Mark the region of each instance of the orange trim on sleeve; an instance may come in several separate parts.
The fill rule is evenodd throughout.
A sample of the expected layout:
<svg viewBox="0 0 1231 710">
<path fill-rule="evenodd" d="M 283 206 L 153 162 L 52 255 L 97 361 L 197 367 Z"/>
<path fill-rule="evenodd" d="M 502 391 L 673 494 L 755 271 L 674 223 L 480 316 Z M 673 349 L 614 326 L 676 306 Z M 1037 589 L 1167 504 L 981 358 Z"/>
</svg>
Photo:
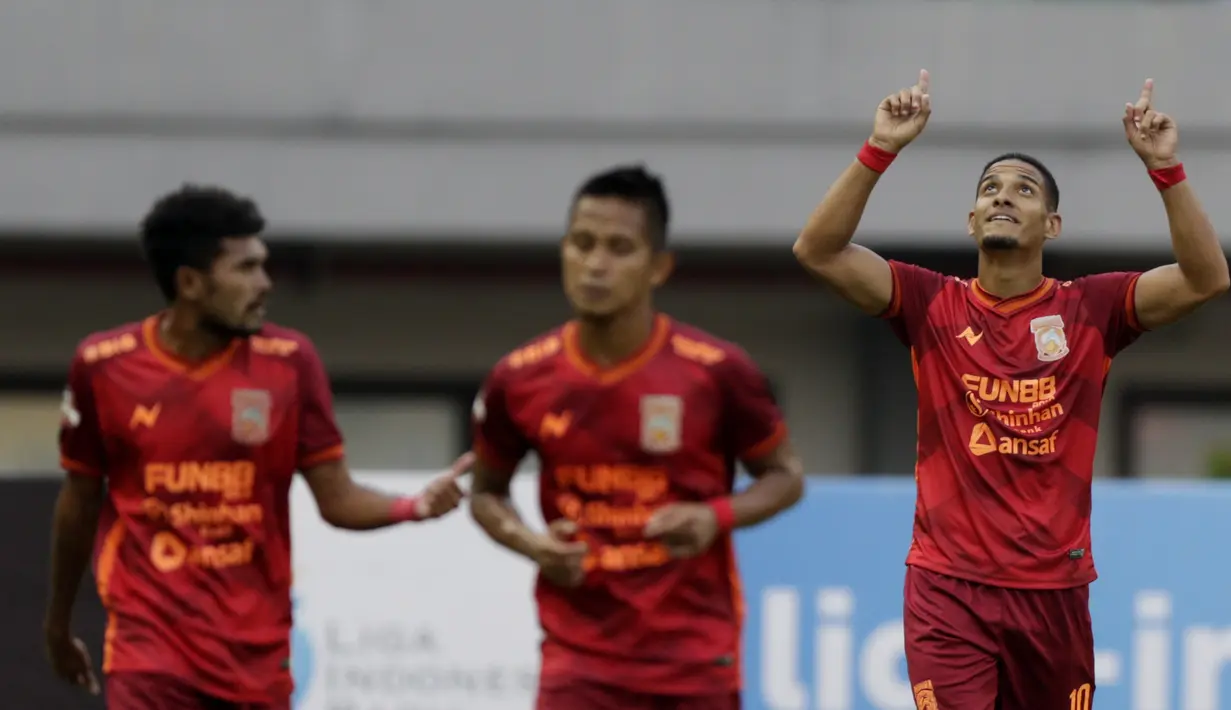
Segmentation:
<svg viewBox="0 0 1231 710">
<path fill-rule="evenodd" d="M 312 466 L 328 462 L 337 461 L 343 459 L 345 455 L 344 444 L 338 444 L 306 456 L 302 458 L 298 466 L 301 471 Z"/>
<path fill-rule="evenodd" d="M 909 349 L 912 374 L 916 388 L 918 389 L 920 380 L 920 367 L 916 350 L 913 346 Z"/>
<path fill-rule="evenodd" d="M 785 422 L 779 420 L 776 424 L 771 434 L 761 441 L 744 451 L 740 457 L 743 460 L 752 460 L 759 459 L 771 453 L 786 439 L 788 432 Z"/>
<path fill-rule="evenodd" d="M 1138 319 L 1135 300 L 1135 293 L 1138 281 L 1141 275 L 1139 272 L 1131 280 L 1127 289 L 1125 299 L 1124 305 L 1127 322 L 1131 328 L 1143 333 L 1146 329 L 1140 323 Z"/>
<path fill-rule="evenodd" d="M 892 280 L 892 293 L 890 301 L 885 310 L 880 314 L 879 318 L 893 318 L 899 315 L 901 308 L 901 294 L 900 281 L 897 268 L 893 262 L 889 262 Z"/>
<path fill-rule="evenodd" d="M 76 474 L 87 476 L 96 477 L 101 476 L 101 472 L 85 464 L 62 455 L 60 458 L 60 467 L 64 470 Z"/>
</svg>

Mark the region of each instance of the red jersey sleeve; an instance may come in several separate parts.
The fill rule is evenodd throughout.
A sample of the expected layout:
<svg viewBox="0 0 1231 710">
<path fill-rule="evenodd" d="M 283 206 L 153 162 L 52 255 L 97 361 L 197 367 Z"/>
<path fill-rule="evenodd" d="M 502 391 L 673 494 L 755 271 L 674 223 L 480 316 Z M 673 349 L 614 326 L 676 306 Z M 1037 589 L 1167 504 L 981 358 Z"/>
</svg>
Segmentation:
<svg viewBox="0 0 1231 710">
<path fill-rule="evenodd" d="M 1103 334 L 1107 357 L 1113 357 L 1139 337 L 1143 330 L 1137 318 L 1135 303 L 1135 289 L 1141 272 L 1109 272 L 1076 279 L 1073 285 L 1080 289 L 1088 322 Z"/>
<path fill-rule="evenodd" d="M 105 451 L 93 379 L 93 370 L 84 360 L 79 352 L 74 358 L 70 367 L 68 382 L 63 394 L 59 440 L 61 467 L 68 472 L 81 475 L 100 476 L 105 472 Z"/>
<path fill-rule="evenodd" d="M 723 440 L 730 443 L 730 454 L 742 461 L 755 460 L 771 453 L 786 439 L 787 430 L 782 414 L 776 402 L 766 377 L 747 354 L 739 349 L 731 349 L 716 371 L 722 397 L 725 435 Z"/>
<path fill-rule="evenodd" d="M 924 268 L 890 259 L 889 263 L 893 279 L 893 286 L 890 304 L 880 317 L 886 319 L 897 336 L 905 345 L 910 346 L 916 342 L 919 331 L 926 323 L 927 310 L 933 298 L 942 288 L 947 277 L 941 274 Z"/>
<path fill-rule="evenodd" d="M 488 465 L 511 474 L 529 450 L 529 443 L 512 417 L 508 401 L 508 371 L 501 365 L 497 365 L 489 375 L 475 400 L 472 412 L 472 435 L 475 453 Z"/>
<path fill-rule="evenodd" d="M 306 338 L 300 342 L 298 350 L 300 413 L 298 436 L 298 469 L 303 470 L 315 465 L 341 459 L 344 455 L 343 438 L 335 419 L 332 394 L 326 370 L 313 344 Z"/>
</svg>

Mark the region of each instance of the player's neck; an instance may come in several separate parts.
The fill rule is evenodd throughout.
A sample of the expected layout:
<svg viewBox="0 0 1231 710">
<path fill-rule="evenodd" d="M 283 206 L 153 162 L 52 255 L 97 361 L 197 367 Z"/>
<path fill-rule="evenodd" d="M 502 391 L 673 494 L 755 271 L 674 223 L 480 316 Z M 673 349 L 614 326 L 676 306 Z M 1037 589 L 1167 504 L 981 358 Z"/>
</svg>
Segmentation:
<svg viewBox="0 0 1231 710">
<path fill-rule="evenodd" d="M 1008 251 L 1001 253 L 989 254 L 984 252 L 980 252 L 978 276 L 978 285 L 984 292 L 1002 299 L 1007 299 L 1033 291 L 1043 281 L 1042 260 L 1038 256 L 1019 251 Z"/>
<path fill-rule="evenodd" d="M 158 342 L 166 351 L 188 362 L 204 361 L 221 351 L 230 343 L 228 339 L 203 327 L 198 317 L 184 309 L 172 306 L 162 314 L 157 331 Z"/>
<path fill-rule="evenodd" d="M 656 314 L 649 304 L 621 313 L 609 319 L 599 320 L 580 319 L 577 332 L 578 344 L 584 357 L 597 365 L 607 367 L 626 361 L 642 350 L 653 335 Z"/>
</svg>

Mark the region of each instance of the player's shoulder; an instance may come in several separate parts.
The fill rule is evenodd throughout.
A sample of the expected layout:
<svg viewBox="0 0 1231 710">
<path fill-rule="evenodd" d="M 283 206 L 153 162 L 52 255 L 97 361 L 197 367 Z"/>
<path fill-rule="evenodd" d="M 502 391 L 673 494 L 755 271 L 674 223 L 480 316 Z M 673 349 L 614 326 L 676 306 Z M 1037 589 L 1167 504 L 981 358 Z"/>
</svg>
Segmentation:
<svg viewBox="0 0 1231 710">
<path fill-rule="evenodd" d="M 1131 282 L 1141 275 L 1141 272 L 1129 271 L 1113 271 L 1087 275 L 1068 280 L 1057 281 L 1057 291 L 1067 295 L 1081 295 L 1094 292 L 1115 291 L 1126 287 Z"/>
<path fill-rule="evenodd" d="M 81 364 L 91 368 L 99 366 L 103 363 L 121 360 L 144 347 L 143 329 L 149 320 L 129 322 L 109 329 L 91 332 L 79 341 L 75 350 L 74 359 Z"/>
<path fill-rule="evenodd" d="M 699 365 L 707 369 L 718 372 L 734 369 L 756 369 L 751 357 L 741 345 L 722 338 L 693 325 L 673 320 L 666 347 L 673 356 Z"/>
<path fill-rule="evenodd" d="M 564 356 L 564 341 L 566 324 L 562 324 L 525 341 L 502 356 L 493 368 L 491 378 L 505 381 L 531 377 L 553 369 L 561 363 Z"/>
<path fill-rule="evenodd" d="M 248 345 L 253 355 L 294 360 L 317 357 L 315 345 L 309 336 L 298 330 L 273 323 L 267 321 L 259 331 L 248 338 Z"/>
</svg>

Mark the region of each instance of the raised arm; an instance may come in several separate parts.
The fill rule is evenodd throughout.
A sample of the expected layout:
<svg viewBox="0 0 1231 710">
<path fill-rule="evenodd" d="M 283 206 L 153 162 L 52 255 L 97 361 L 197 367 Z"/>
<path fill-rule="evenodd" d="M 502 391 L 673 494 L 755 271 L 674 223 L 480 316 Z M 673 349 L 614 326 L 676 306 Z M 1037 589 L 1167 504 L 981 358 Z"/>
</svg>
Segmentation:
<svg viewBox="0 0 1231 710">
<path fill-rule="evenodd" d="M 1227 291 L 1231 283 L 1227 261 L 1213 226 L 1185 175 L 1183 166 L 1176 156 L 1178 133 L 1176 124 L 1170 116 L 1156 111 L 1152 104 L 1153 81 L 1147 78 L 1137 103 L 1126 105 L 1123 121 L 1127 140 L 1145 165 L 1161 194 L 1166 211 L 1176 263 L 1156 268 L 1141 275 L 1135 289 L 1135 308 L 1138 321 L 1143 329 L 1153 329 L 1173 322 L 1194 311 L 1198 306 Z"/>
<path fill-rule="evenodd" d="M 869 314 L 880 314 L 889 306 L 893 295 L 893 277 L 888 262 L 869 249 L 851 243 L 871 194 L 881 175 L 900 151 L 921 133 L 931 114 L 928 71 L 921 69 L 918 84 L 888 96 L 878 105 L 872 135 L 855 159 L 831 187 L 809 219 L 794 245 L 794 254 L 803 266 L 833 287 L 841 296 Z"/>
</svg>

